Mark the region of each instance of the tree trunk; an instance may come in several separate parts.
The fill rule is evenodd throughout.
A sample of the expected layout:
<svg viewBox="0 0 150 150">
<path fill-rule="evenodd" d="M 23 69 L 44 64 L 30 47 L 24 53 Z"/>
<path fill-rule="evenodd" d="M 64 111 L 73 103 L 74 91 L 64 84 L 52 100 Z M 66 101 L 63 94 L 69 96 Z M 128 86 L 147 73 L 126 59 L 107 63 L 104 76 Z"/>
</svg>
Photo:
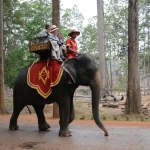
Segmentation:
<svg viewBox="0 0 150 150">
<path fill-rule="evenodd" d="M 144 61 L 143 74 L 143 91 L 145 93 L 143 93 L 145 97 L 146 93 L 146 83 L 145 85 L 146 79 L 146 56 L 145 52 L 146 46 L 146 35 L 145 28 L 143 29 L 144 37 L 144 49 L 143 53 L 144 57 Z"/>
<path fill-rule="evenodd" d="M 106 72 L 105 57 L 104 38 L 104 15 L 103 4 L 103 0 L 97 0 L 97 7 L 98 23 L 98 41 L 99 57 L 100 70 L 101 82 L 101 96 L 103 96 L 104 92 L 106 89 L 107 84 L 106 81 Z"/>
<path fill-rule="evenodd" d="M 59 28 L 60 26 L 60 0 L 52 0 L 52 24 L 55 25 Z"/>
<path fill-rule="evenodd" d="M 129 0 L 129 4 L 128 13 L 129 11 L 128 18 L 128 85 L 127 96 L 126 107 L 125 109 L 127 114 L 140 114 L 141 112 L 141 100 L 140 85 L 139 68 L 139 48 L 138 31 L 138 0 Z"/>
<path fill-rule="evenodd" d="M 52 24 L 58 26 L 56 27 L 60 27 L 60 0 L 52 0 Z M 58 118 L 59 116 L 59 108 L 57 103 L 54 103 L 53 106 L 53 118 Z"/>
<path fill-rule="evenodd" d="M 147 94 L 149 95 L 150 93 L 150 86 L 149 82 L 150 74 L 150 65 L 148 65 L 148 86 L 147 84 L 148 88 Z M 148 37 L 148 49 L 150 49 L 150 45 L 149 42 L 150 44 L 149 36 Z M 148 53 L 148 64 L 150 64 L 150 57 Z M 149 26 L 148 29 L 148 36 L 150 32 L 149 31 Z"/>
<path fill-rule="evenodd" d="M 3 61 L 3 8 L 2 10 L 3 4 L 3 0 L 0 0 L 0 109 L 1 113 L 5 113 L 6 109 L 5 111 L 4 100 L 4 76 Z"/>
<path fill-rule="evenodd" d="M 112 80 L 112 53 L 110 48 L 110 86 L 111 96 L 112 94 L 113 83 Z"/>
</svg>

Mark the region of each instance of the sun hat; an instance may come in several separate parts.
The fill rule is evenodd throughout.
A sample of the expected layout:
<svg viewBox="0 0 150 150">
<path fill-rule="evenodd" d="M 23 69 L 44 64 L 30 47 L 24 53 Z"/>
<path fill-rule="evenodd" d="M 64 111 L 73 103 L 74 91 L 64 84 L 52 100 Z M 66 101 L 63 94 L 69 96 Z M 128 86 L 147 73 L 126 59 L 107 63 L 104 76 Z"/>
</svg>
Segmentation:
<svg viewBox="0 0 150 150">
<path fill-rule="evenodd" d="M 56 25 L 52 25 L 50 33 L 51 32 L 52 32 L 58 29 L 59 29 Z"/>
<path fill-rule="evenodd" d="M 68 32 L 68 36 L 71 36 L 72 33 L 77 33 L 77 36 L 80 35 L 80 32 L 75 30 L 74 28 L 69 34 Z"/>
</svg>

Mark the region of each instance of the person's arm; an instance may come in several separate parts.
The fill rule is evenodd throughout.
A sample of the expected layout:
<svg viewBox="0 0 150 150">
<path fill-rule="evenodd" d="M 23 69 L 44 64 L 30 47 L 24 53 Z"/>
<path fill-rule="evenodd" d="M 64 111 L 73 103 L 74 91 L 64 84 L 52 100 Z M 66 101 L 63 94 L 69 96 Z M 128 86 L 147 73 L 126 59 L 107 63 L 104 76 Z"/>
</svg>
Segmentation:
<svg viewBox="0 0 150 150">
<path fill-rule="evenodd" d="M 71 44 L 70 39 L 67 39 L 66 42 L 66 47 L 67 51 L 73 52 L 74 53 L 79 54 L 79 52 L 75 50 L 74 51 L 71 47 Z"/>
<path fill-rule="evenodd" d="M 78 54 L 78 52 L 72 49 L 68 46 L 67 45 L 67 50 L 69 50 L 70 51 Z"/>
</svg>

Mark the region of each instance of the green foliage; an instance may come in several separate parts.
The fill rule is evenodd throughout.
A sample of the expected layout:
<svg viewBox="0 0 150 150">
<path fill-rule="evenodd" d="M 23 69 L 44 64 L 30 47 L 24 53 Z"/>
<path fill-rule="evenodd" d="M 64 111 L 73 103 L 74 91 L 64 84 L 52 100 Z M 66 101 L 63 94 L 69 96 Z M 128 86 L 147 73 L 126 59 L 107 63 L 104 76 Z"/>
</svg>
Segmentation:
<svg viewBox="0 0 150 150">
<path fill-rule="evenodd" d="M 79 11 L 77 6 L 75 4 L 72 8 L 68 8 L 64 10 L 61 10 L 61 16 L 60 21 L 61 25 L 60 29 L 64 36 L 64 40 L 66 40 L 68 37 L 68 33 L 73 29 L 80 30 L 78 31 L 82 32 L 83 26 L 83 22 L 84 18 L 82 14 Z"/>
<path fill-rule="evenodd" d="M 139 54 L 140 58 L 140 70 L 141 68 L 143 72 L 150 73 L 150 25 L 149 27 L 150 13 L 149 11 L 150 7 L 150 0 L 144 0 L 146 1 L 140 0 L 139 3 L 139 9 L 140 7 L 139 12 L 139 48 L 140 56 Z"/>
<path fill-rule="evenodd" d="M 20 6 L 20 4 L 18 0 L 5 0 L 3 3 L 3 18 L 4 26 L 3 31 L 4 35 L 3 38 L 4 36 L 3 42 L 4 40 L 4 53 L 6 54 L 13 49 L 18 49 L 19 45 L 17 44 L 20 44 L 20 40 L 19 38 L 21 34 L 20 33 L 20 27 L 24 25 L 24 20 L 22 18 L 21 11 L 19 10 Z"/>
<path fill-rule="evenodd" d="M 5 65 L 4 74 L 5 82 L 8 86 L 12 87 L 15 79 L 20 69 L 36 60 L 37 56 L 38 55 L 32 54 L 30 54 L 29 51 L 28 44 L 30 39 L 35 37 L 38 32 L 44 28 L 46 22 L 50 22 L 51 20 L 51 3 L 50 3 L 46 0 L 37 1 L 35 0 L 31 2 L 27 1 L 22 3 L 20 1 L 16 0 L 5 0 L 3 4 L 4 16 L 4 67 Z"/>
<path fill-rule="evenodd" d="M 52 13 L 51 3 L 45 2 L 47 1 L 40 1 L 26 2 L 22 3 L 20 7 L 21 7 L 21 10 L 23 10 L 23 16 L 21 17 L 24 17 L 25 25 L 23 31 L 24 40 L 28 40 L 35 37 L 37 34 L 39 32 L 44 28 L 46 23 L 49 22 L 51 22 L 51 18 L 52 14 L 51 11 Z"/>
<path fill-rule="evenodd" d="M 117 83 L 114 88 L 114 90 L 124 92 L 126 92 L 127 86 L 127 75 L 122 72 L 123 73 L 119 74 L 119 78 Z"/>
<path fill-rule="evenodd" d="M 99 60 L 99 56 L 98 45 L 97 47 L 98 43 L 98 39 L 97 41 L 98 36 L 97 31 L 97 27 L 96 22 L 97 24 L 96 17 L 92 17 L 94 18 L 89 19 L 88 25 L 84 28 L 82 34 L 82 38 L 78 39 L 80 40 L 80 51 L 84 53 L 86 53 L 92 56 L 92 58 L 93 56 L 98 63 Z"/>
<path fill-rule="evenodd" d="M 52 5 L 51 0 L 40 0 L 26 1 L 22 2 L 18 0 L 3 0 L 4 30 L 4 50 L 5 72 L 5 83 L 12 87 L 14 79 L 20 69 L 27 64 L 33 62 L 38 56 L 29 53 L 28 45 L 29 39 L 34 38 L 38 32 L 39 32 L 43 29 L 46 22 L 51 22 L 52 18 Z M 107 64 L 110 64 L 110 62 L 118 64 L 121 68 L 127 70 L 127 66 L 128 32 L 128 2 L 125 0 L 120 1 L 116 0 L 109 0 L 108 4 L 104 6 L 105 10 L 104 14 L 105 38 L 105 51 Z M 81 32 L 80 36 L 76 39 L 79 41 L 79 48 L 81 52 L 86 53 L 94 57 L 98 65 L 99 57 L 98 47 L 97 24 L 97 17 L 90 18 L 86 26 L 83 25 L 84 16 L 79 12 L 78 8 L 75 4 L 72 8 L 61 9 L 60 18 L 60 24 L 61 22 L 60 31 L 64 34 L 63 42 L 68 38 L 68 34 L 70 30 L 75 28 Z M 140 69 L 145 68 L 147 73 L 150 72 L 150 51 L 150 33 L 149 23 L 150 17 L 149 12 L 150 4 L 150 0 L 139 0 L 139 27 L 140 61 Z M 124 88 L 125 86 L 124 84 L 127 74 L 122 75 L 120 70 L 119 75 L 118 84 L 116 84 L 116 88 L 121 87 L 121 84 Z M 113 65 L 112 67 L 112 71 L 116 69 Z M 107 66 L 109 71 L 111 69 Z"/>
<path fill-rule="evenodd" d="M 12 88 L 16 77 L 19 72 L 23 67 L 32 63 L 36 60 L 37 56 L 36 56 L 33 54 L 29 54 L 27 55 L 23 49 L 18 49 L 20 50 L 14 50 L 8 53 L 9 54 L 5 57 L 4 68 L 4 76 L 5 76 L 4 80 L 5 84 Z"/>
</svg>

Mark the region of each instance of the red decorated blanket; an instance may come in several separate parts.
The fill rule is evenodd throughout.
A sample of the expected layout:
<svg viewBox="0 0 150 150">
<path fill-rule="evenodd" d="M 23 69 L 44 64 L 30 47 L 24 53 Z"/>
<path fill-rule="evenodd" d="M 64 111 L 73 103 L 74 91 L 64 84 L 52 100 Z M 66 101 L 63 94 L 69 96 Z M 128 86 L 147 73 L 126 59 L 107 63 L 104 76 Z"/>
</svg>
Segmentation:
<svg viewBox="0 0 150 150">
<path fill-rule="evenodd" d="M 52 92 L 51 86 L 52 87 L 58 84 L 60 80 L 63 73 L 63 71 L 60 67 L 62 63 L 62 62 L 52 59 L 50 60 L 42 61 L 38 61 L 34 62 L 28 70 L 27 77 L 27 84 L 32 88 L 36 89 L 39 94 L 46 99 Z"/>
</svg>

